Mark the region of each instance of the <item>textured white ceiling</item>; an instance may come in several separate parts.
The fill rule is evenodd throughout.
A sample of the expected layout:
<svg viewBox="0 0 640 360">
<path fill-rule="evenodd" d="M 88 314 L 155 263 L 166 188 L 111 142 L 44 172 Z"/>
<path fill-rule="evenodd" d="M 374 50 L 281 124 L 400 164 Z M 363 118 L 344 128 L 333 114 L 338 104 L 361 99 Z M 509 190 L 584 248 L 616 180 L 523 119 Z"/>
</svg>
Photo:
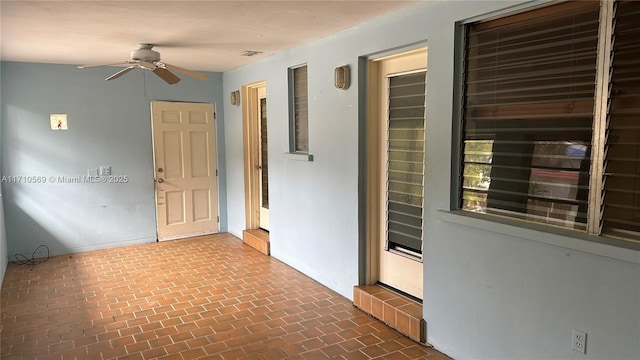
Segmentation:
<svg viewBox="0 0 640 360">
<path fill-rule="evenodd" d="M 363 1 L 345 0 L 323 1 L 246 1 L 242 0 L 230 1 L 95 1 L 91 0 L 73 1 L 50 0 L 46 1 L 0 0 L 0 59 L 7 61 L 71 64 L 117 63 L 128 59 L 130 50 L 136 49 L 139 43 L 156 44 L 155 50 L 161 53 L 163 61 L 194 70 L 225 71 L 292 47 L 323 37 L 408 5 L 417 1 Z M 264 53 L 253 57 L 240 56 L 244 50 L 258 50 Z"/>
</svg>

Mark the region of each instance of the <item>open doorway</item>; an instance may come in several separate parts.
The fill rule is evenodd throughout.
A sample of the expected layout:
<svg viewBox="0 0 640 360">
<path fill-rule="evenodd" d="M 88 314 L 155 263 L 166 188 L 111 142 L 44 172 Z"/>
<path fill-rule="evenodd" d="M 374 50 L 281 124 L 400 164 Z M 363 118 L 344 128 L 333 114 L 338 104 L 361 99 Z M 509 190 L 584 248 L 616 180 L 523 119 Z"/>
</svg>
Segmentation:
<svg viewBox="0 0 640 360">
<path fill-rule="evenodd" d="M 270 229 L 269 196 L 268 146 L 267 117 L 267 100 L 266 83 L 263 81 L 247 85 L 242 87 L 243 109 L 243 117 L 244 173 L 245 187 L 245 209 L 246 229 L 243 234 L 243 241 L 249 245 L 264 253 L 269 255 L 269 233 Z"/>
</svg>

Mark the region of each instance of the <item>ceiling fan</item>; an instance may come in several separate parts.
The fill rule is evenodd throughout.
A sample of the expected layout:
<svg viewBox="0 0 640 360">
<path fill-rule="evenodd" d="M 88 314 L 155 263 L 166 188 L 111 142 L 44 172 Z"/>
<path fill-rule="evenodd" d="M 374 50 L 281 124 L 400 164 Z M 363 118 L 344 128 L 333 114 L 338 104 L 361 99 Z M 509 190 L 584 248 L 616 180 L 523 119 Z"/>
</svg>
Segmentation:
<svg viewBox="0 0 640 360">
<path fill-rule="evenodd" d="M 166 63 L 161 61 L 159 52 L 152 50 L 154 45 L 144 43 L 139 45 L 138 49 L 130 51 L 130 59 L 121 63 L 89 65 L 82 65 L 77 67 L 81 69 L 102 66 L 124 66 L 125 68 L 108 77 L 104 80 L 111 80 L 116 79 L 136 68 L 140 68 L 149 70 L 170 84 L 175 84 L 181 79 L 171 72 L 171 70 L 202 80 L 206 80 L 209 78 L 204 74 Z"/>
</svg>

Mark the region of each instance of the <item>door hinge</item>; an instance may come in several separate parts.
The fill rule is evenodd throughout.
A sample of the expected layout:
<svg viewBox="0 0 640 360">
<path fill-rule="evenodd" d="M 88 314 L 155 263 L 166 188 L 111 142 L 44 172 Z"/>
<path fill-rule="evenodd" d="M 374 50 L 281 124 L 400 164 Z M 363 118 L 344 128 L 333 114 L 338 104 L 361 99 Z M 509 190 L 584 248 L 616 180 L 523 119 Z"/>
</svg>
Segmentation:
<svg viewBox="0 0 640 360">
<path fill-rule="evenodd" d="M 214 112 L 213 115 L 214 120 L 218 119 L 217 118 L 216 112 Z"/>
<path fill-rule="evenodd" d="M 218 176 L 218 169 L 216 169 L 215 174 L 216 172 L 216 176 Z"/>
<path fill-rule="evenodd" d="M 217 221 L 219 224 L 220 221 L 219 216 L 217 216 Z"/>
</svg>

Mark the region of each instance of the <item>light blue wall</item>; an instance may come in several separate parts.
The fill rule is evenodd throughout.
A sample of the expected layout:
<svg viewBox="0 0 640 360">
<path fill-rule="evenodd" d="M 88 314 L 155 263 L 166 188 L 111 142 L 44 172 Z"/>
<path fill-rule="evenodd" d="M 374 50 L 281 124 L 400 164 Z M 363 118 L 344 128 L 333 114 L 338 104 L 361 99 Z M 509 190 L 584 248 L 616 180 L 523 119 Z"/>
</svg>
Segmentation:
<svg viewBox="0 0 640 360">
<path fill-rule="evenodd" d="M 418 43 L 428 45 L 426 199 L 425 211 L 424 316 L 427 322 L 427 340 L 439 349 L 458 359 L 640 359 L 640 253 L 576 239 L 470 218 L 449 212 L 453 93 L 454 22 L 493 12 L 521 2 L 493 1 L 428 1 L 226 73 L 223 81 L 225 94 L 249 83 L 266 79 L 268 96 L 271 247 L 273 256 L 289 264 L 349 298 L 359 278 L 358 186 L 359 178 L 358 137 L 358 101 L 363 92 L 358 87 L 358 58 Z M 307 62 L 309 74 L 309 142 L 314 162 L 291 161 L 284 157 L 288 144 L 287 68 Z M 228 185 L 228 230 L 239 237 L 244 227 L 242 116 L 240 107 L 226 107 L 225 126 Z M 347 92 L 333 88 L 333 68 L 345 64 L 352 66 L 352 86 Z M 571 336 L 573 327 L 588 332 L 587 356 L 571 351 Z"/>
<path fill-rule="evenodd" d="M 222 74 L 209 72 L 207 82 L 184 77 L 177 85 L 168 85 L 148 71 L 136 70 L 117 80 L 104 81 L 116 68 L 107 67 L 81 70 L 69 65 L 59 65 L 5 62 L 2 66 L 2 173 L 6 176 L 45 176 L 47 184 L 2 183 L 9 256 L 17 253 L 30 255 L 37 246 L 45 243 L 53 254 L 58 254 L 155 241 L 156 229 L 150 110 L 150 100 L 209 102 L 217 103 L 220 183 L 221 224 L 226 225 L 226 197 L 224 169 L 224 132 L 222 98 Z M 129 176 L 127 184 L 79 184 L 51 183 L 50 178 L 82 176 L 102 165 L 111 165 L 113 174 Z M 68 113 L 69 131 L 50 131 L 49 118 L 50 113 Z"/>
<path fill-rule="evenodd" d="M 357 58 L 347 55 L 352 51 L 332 48 L 333 56 L 321 55 L 327 49 L 311 46 L 301 50 L 287 51 L 259 62 L 224 74 L 224 93 L 238 89 L 245 84 L 266 80 L 267 87 L 269 176 L 270 236 L 272 255 L 348 297 L 357 281 L 358 271 L 351 260 L 357 259 L 357 236 L 358 188 L 357 141 L 351 136 L 357 132 L 357 90 L 353 87 L 347 91 L 336 90 L 333 84 L 333 67 L 349 64 L 353 67 Z M 304 63 L 308 64 L 309 104 L 309 150 L 315 156 L 312 162 L 284 159 L 288 148 L 287 68 Z M 228 209 L 229 231 L 239 237 L 245 227 L 242 127 L 241 107 L 227 107 L 225 111 L 226 121 L 228 201 L 233 202 Z"/>
</svg>

